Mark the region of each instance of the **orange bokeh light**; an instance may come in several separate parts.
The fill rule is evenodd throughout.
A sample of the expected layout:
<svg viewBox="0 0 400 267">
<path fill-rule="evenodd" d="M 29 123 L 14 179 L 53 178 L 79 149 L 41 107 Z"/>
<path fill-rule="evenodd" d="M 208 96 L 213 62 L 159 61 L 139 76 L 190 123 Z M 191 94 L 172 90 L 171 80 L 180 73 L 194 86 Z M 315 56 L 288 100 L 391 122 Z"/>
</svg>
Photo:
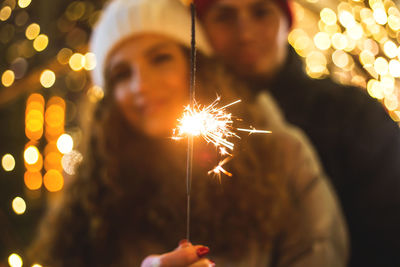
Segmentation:
<svg viewBox="0 0 400 267">
<path fill-rule="evenodd" d="M 35 190 L 39 189 L 42 185 L 42 176 L 40 172 L 34 172 L 26 171 L 24 175 L 24 181 L 27 188 L 31 190 Z"/>
<path fill-rule="evenodd" d="M 58 152 L 52 152 L 48 153 L 45 157 L 44 166 L 44 168 L 48 171 L 52 169 L 59 170 L 57 171 L 62 171 L 62 167 L 61 163 L 62 157 L 63 155 L 57 151 Z"/>
<path fill-rule="evenodd" d="M 24 163 L 25 167 L 28 171 L 33 172 L 38 172 L 42 169 L 43 165 L 43 158 L 41 154 L 39 152 L 38 159 L 34 164 L 28 164 L 25 160 Z"/>
<path fill-rule="evenodd" d="M 48 171 L 47 171 L 43 178 L 44 185 L 48 191 L 52 192 L 56 192 L 61 190 L 63 187 L 64 183 L 64 179 L 62 175 L 59 171 L 52 169 Z"/>
</svg>

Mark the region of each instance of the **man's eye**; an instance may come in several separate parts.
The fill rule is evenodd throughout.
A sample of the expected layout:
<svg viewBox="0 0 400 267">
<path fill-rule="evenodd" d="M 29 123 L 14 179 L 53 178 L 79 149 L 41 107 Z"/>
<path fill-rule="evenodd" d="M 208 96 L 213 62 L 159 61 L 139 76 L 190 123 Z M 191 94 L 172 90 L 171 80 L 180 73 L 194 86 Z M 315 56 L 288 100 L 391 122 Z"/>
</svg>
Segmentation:
<svg viewBox="0 0 400 267">
<path fill-rule="evenodd" d="M 152 57 L 151 62 L 154 64 L 160 64 L 171 61 L 173 57 L 172 55 L 167 53 L 162 53 L 164 54 L 159 54 L 155 56 Z"/>
<path fill-rule="evenodd" d="M 233 23 L 236 18 L 236 16 L 234 12 L 228 11 L 222 11 L 215 14 L 214 19 L 215 22 L 226 23 Z"/>
</svg>

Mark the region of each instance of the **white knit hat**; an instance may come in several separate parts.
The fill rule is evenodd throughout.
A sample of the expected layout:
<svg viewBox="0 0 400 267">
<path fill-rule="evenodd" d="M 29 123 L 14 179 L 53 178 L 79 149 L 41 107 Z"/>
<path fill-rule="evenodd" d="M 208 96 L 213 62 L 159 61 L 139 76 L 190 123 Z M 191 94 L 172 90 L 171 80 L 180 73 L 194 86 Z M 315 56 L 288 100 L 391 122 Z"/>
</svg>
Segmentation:
<svg viewBox="0 0 400 267">
<path fill-rule="evenodd" d="M 191 23 L 190 10 L 182 4 L 180 0 L 112 0 L 105 8 L 102 15 L 96 25 L 92 34 L 90 42 L 90 50 L 95 53 L 97 62 L 96 67 L 92 72 L 93 82 L 98 85 L 104 88 L 105 83 L 104 76 L 105 66 L 107 58 L 110 52 L 116 45 L 124 40 L 137 34 L 148 33 L 152 33 L 161 34 L 176 40 L 185 46 L 190 47 L 191 35 Z M 206 40 L 203 30 L 200 28 L 199 23 L 196 23 L 196 47 L 207 56 L 212 52 Z"/>
</svg>

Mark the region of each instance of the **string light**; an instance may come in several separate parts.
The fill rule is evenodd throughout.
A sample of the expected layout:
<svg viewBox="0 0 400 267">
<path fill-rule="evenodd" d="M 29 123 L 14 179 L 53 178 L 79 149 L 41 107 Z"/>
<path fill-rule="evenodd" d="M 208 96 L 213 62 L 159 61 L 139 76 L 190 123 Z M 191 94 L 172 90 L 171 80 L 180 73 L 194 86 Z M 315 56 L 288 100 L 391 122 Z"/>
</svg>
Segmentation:
<svg viewBox="0 0 400 267">
<path fill-rule="evenodd" d="M 26 204 L 24 199 L 20 197 L 15 197 L 12 202 L 12 207 L 14 211 L 17 215 L 21 215 L 21 214 L 25 213 L 26 209 Z"/>
<path fill-rule="evenodd" d="M 18 254 L 15 253 L 11 254 L 8 258 L 8 262 L 11 267 L 22 267 L 23 263 L 22 259 Z"/>
<path fill-rule="evenodd" d="M 2 158 L 2 166 L 5 171 L 9 172 L 13 170 L 15 166 L 15 161 L 14 157 L 10 154 L 5 154 Z"/>
</svg>

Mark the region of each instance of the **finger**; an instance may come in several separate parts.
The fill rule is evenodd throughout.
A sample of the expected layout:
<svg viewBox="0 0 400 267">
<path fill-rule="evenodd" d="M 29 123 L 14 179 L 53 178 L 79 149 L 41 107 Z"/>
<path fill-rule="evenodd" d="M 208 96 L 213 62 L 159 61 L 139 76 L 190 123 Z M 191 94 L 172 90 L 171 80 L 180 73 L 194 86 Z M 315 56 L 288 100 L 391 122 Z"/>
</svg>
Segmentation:
<svg viewBox="0 0 400 267">
<path fill-rule="evenodd" d="M 208 259 L 204 258 L 205 259 L 202 259 L 193 264 L 189 265 L 189 267 L 214 267 L 215 265 L 216 264 L 212 261 Z"/>
<path fill-rule="evenodd" d="M 180 249 L 161 255 L 160 258 L 161 266 L 165 265 L 168 266 L 187 266 L 194 263 L 204 256 L 209 253 L 209 248 L 204 246 L 198 245 L 196 246 L 190 246 Z"/>
<path fill-rule="evenodd" d="M 186 239 L 182 239 L 179 243 L 177 250 L 178 249 L 185 248 L 193 245 L 192 244 L 191 242 L 190 242 Z"/>
<path fill-rule="evenodd" d="M 161 266 L 161 262 L 160 257 L 159 255 L 152 255 L 147 257 L 146 257 L 141 264 L 141 267 L 159 267 Z"/>
</svg>

